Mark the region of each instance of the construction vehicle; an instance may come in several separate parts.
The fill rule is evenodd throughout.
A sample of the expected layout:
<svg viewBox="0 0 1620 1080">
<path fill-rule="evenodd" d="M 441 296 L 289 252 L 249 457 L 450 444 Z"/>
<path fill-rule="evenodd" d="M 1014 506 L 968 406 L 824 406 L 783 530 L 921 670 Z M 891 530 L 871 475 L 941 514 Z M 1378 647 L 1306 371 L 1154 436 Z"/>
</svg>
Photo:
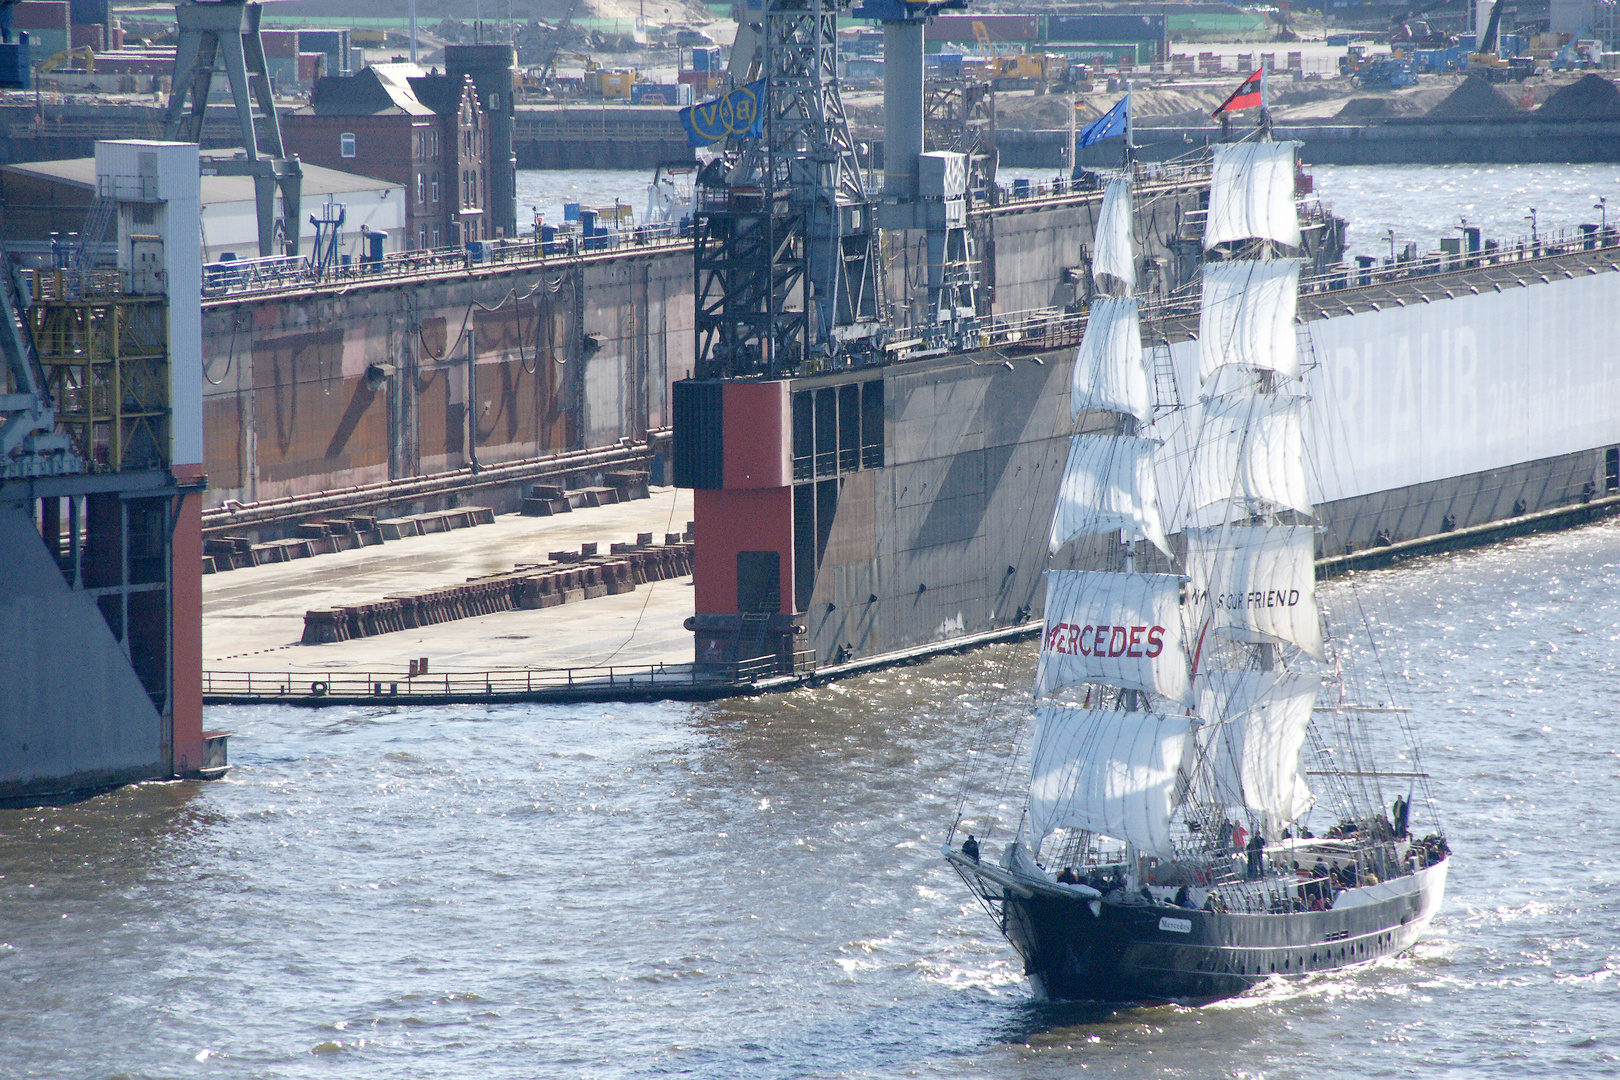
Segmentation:
<svg viewBox="0 0 1620 1080">
<path fill-rule="evenodd" d="M 1601 59 L 1601 42 L 1581 39 L 1590 30 L 1590 23 L 1583 23 L 1581 27 L 1557 53 L 1549 63 L 1550 69 L 1556 71 L 1568 71 L 1597 66 Z"/>
<path fill-rule="evenodd" d="M 36 75 L 45 75 L 65 66 L 76 60 L 84 62 L 83 70 L 94 73 L 95 69 L 95 53 L 90 46 L 83 46 L 76 48 L 62 51 L 55 54 L 35 66 Z"/>
<path fill-rule="evenodd" d="M 1292 29 L 1294 22 L 1291 12 L 1291 0 L 1280 0 L 1275 13 L 1270 17 L 1277 27 L 1277 31 L 1273 40 L 1277 42 L 1288 43 L 1299 41 L 1299 35 Z"/>
<path fill-rule="evenodd" d="M 551 31 L 550 50 L 545 60 L 540 66 L 537 78 L 542 87 L 551 79 L 564 37 L 564 33 L 569 26 L 579 6 L 580 0 L 573 0 L 563 17 Z"/>
<path fill-rule="evenodd" d="M 1362 55 L 1352 73 L 1356 86 L 1365 89 L 1393 89 L 1415 85 L 1416 77 L 1411 59 L 1390 54 Z"/>
<path fill-rule="evenodd" d="M 991 81 L 997 89 L 1005 90 L 1038 87 L 1066 81 L 1069 73 L 1069 61 L 1063 56 L 1044 53 L 1032 53 L 999 48 L 992 43 L 984 23 L 976 20 L 972 24 L 975 37 L 983 58 L 981 70 L 983 77 Z"/>
<path fill-rule="evenodd" d="M 1399 46 L 1409 54 L 1411 50 L 1439 50 L 1451 48 L 1457 44 L 1457 38 L 1436 27 L 1431 27 L 1427 21 L 1404 15 L 1392 21 L 1396 24 L 1389 38 L 1390 46 Z M 1422 11 L 1408 14 L 1422 14 Z"/>
<path fill-rule="evenodd" d="M 581 62 L 583 72 L 582 85 L 592 79 L 601 66 L 597 61 L 583 54 L 559 51 L 551 55 L 548 62 L 551 66 L 529 68 L 519 76 L 518 88 L 524 91 L 537 93 L 557 90 L 559 81 L 555 62 L 560 58 L 569 58 Z"/>
<path fill-rule="evenodd" d="M 1503 0 L 1496 0 L 1492 7 L 1486 30 L 1481 37 L 1474 53 L 1470 55 L 1467 68 L 1468 74 L 1479 74 L 1491 82 L 1505 82 L 1514 76 L 1507 62 L 1499 54 L 1498 48 L 1500 20 L 1503 7 Z"/>
<path fill-rule="evenodd" d="M 599 70 L 601 66 L 599 62 L 587 55 L 579 53 L 559 51 L 553 55 L 553 66 L 557 58 L 567 58 L 581 62 L 583 73 L 589 75 Z"/>
</svg>

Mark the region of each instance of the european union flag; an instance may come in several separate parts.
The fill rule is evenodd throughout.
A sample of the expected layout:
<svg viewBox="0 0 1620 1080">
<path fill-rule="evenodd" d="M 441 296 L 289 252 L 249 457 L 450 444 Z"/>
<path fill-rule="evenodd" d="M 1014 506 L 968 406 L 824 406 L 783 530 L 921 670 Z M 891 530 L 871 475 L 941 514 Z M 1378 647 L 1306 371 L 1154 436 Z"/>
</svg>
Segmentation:
<svg viewBox="0 0 1620 1080">
<path fill-rule="evenodd" d="M 693 148 L 708 146 L 734 136 L 762 138 L 766 87 L 766 80 L 760 80 L 732 90 L 718 99 L 681 109 L 678 115 L 687 135 L 689 146 Z"/>
<path fill-rule="evenodd" d="M 1105 139 L 1125 135 L 1129 120 L 1129 92 L 1120 101 L 1101 117 L 1082 130 L 1077 137 L 1080 148 L 1088 147 Z"/>
</svg>

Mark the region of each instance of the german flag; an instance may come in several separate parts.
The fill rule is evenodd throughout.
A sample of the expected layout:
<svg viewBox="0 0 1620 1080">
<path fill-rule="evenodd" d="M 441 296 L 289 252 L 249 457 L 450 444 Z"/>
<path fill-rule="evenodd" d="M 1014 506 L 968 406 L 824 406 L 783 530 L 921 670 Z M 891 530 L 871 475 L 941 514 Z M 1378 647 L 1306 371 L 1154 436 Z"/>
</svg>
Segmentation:
<svg viewBox="0 0 1620 1080">
<path fill-rule="evenodd" d="M 1211 113 L 1211 117 L 1218 117 L 1223 113 L 1260 107 L 1264 104 L 1262 90 L 1263 70 L 1256 70 L 1242 82 L 1236 90 L 1218 107 Z"/>
</svg>

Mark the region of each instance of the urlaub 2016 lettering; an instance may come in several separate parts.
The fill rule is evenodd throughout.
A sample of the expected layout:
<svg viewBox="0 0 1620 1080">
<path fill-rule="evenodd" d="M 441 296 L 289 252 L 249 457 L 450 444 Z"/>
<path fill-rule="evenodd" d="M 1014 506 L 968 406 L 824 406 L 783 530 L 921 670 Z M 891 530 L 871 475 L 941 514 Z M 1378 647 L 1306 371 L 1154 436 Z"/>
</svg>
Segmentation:
<svg viewBox="0 0 1620 1080">
<path fill-rule="evenodd" d="M 1053 653 L 1103 657 L 1157 658 L 1164 649 L 1163 636 L 1166 630 L 1162 625 L 1122 626 L 1058 623 L 1048 629 L 1043 646 L 1044 650 Z"/>
</svg>

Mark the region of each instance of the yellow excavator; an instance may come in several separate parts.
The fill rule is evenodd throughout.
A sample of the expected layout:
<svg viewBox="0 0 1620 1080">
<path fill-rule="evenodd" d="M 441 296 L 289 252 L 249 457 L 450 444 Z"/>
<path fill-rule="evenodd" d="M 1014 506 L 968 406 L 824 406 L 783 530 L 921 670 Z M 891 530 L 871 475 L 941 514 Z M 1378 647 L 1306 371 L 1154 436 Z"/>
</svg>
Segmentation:
<svg viewBox="0 0 1620 1080">
<path fill-rule="evenodd" d="M 976 20 L 971 25 L 982 56 L 985 74 L 992 81 L 1020 81 L 1039 84 L 1064 81 L 1068 75 L 1070 65 L 1065 57 L 1051 54 L 1022 52 L 1011 48 L 1003 49 L 993 44 L 984 22 Z"/>
<path fill-rule="evenodd" d="M 74 61 L 84 61 L 84 70 L 95 73 L 95 52 L 89 45 L 62 51 L 57 53 L 36 65 L 34 70 L 38 76 L 48 74 Z"/>
</svg>

